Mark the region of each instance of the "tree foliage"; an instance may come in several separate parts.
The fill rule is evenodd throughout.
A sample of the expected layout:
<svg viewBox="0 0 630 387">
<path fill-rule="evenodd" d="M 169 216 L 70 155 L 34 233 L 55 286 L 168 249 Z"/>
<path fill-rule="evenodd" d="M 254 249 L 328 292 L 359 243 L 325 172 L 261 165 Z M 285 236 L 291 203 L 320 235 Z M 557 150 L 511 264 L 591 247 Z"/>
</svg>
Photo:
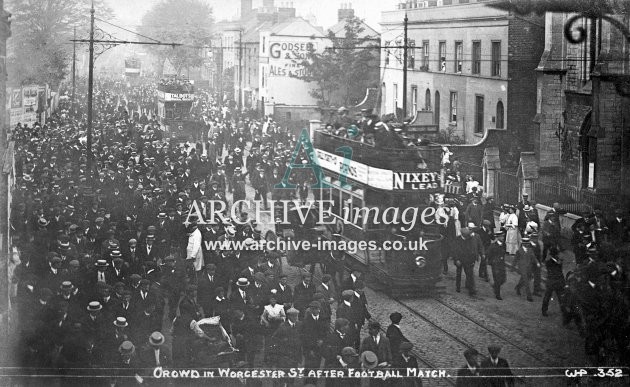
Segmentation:
<svg viewBox="0 0 630 387">
<path fill-rule="evenodd" d="M 185 68 L 202 66 L 204 58 L 202 46 L 208 46 L 211 41 L 212 25 L 213 19 L 212 8 L 200 0 L 164 0 L 157 4 L 144 15 L 139 33 L 164 42 L 182 43 L 186 46 L 169 47 L 165 46 L 148 46 L 162 64 L 167 57 L 180 75 Z"/>
<path fill-rule="evenodd" d="M 91 3 L 87 1 L 65 0 L 9 0 L 6 4 L 7 10 L 12 13 L 11 37 L 8 41 L 8 65 L 9 83 L 16 85 L 21 85 L 34 83 L 39 84 L 47 83 L 55 87 L 68 75 L 71 62 L 73 28 L 77 27 L 77 34 L 79 38 L 87 38 L 89 32 L 86 28 L 89 24 Z M 113 17 L 111 9 L 105 5 L 104 0 L 95 0 L 96 16 L 105 19 Z"/>
<path fill-rule="evenodd" d="M 333 45 L 322 52 L 317 52 L 313 49 L 309 52 L 307 60 L 300 62 L 305 68 L 305 75 L 300 77 L 305 81 L 317 83 L 318 88 L 311 91 L 311 95 L 318 100 L 321 106 L 346 106 L 356 104 L 362 100 L 368 87 L 377 87 L 379 70 L 379 53 L 378 46 L 375 41 L 378 37 L 365 34 L 365 28 L 361 19 L 355 17 L 346 19 L 344 36 L 338 37 L 330 30 L 327 37 Z"/>
</svg>

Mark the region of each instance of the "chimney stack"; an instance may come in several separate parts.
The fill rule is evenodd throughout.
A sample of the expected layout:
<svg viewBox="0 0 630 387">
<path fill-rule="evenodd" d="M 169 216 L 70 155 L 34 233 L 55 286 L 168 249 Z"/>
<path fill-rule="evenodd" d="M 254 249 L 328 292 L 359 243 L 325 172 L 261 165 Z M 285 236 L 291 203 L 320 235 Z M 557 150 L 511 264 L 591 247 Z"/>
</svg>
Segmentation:
<svg viewBox="0 0 630 387">
<path fill-rule="evenodd" d="M 253 0 L 241 0 L 240 18 L 241 17 L 242 18 L 246 17 L 248 14 L 252 12 L 253 8 Z"/>
<path fill-rule="evenodd" d="M 354 10 L 351 3 L 342 3 L 340 7 L 340 9 L 338 9 L 338 20 L 339 22 L 344 20 L 348 18 L 351 18 L 355 16 Z"/>
</svg>

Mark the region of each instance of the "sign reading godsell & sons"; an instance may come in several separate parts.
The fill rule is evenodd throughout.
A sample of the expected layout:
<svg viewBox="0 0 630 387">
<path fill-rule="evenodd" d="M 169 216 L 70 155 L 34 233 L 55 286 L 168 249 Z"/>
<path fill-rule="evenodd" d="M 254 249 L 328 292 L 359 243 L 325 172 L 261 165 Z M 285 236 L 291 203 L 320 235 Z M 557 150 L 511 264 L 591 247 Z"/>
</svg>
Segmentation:
<svg viewBox="0 0 630 387">
<path fill-rule="evenodd" d="M 317 49 L 316 43 L 310 42 L 275 42 L 270 44 L 269 48 L 270 52 L 270 57 L 269 76 L 276 77 L 284 77 L 301 76 L 305 75 L 305 68 L 299 63 L 307 59 L 310 51 Z"/>
</svg>

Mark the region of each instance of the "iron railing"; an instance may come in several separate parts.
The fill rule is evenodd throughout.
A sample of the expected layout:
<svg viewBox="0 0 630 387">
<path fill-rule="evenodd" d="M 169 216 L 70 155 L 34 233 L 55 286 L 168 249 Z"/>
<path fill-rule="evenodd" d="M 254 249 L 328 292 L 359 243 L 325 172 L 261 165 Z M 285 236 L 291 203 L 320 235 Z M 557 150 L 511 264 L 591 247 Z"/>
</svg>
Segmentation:
<svg viewBox="0 0 630 387">
<path fill-rule="evenodd" d="M 532 195 L 531 199 L 540 204 L 551 206 L 555 203 L 559 204 L 561 208 L 571 213 L 580 214 L 598 209 L 610 213 L 620 205 L 610 196 L 608 197 L 604 195 L 598 194 L 586 189 L 581 189 L 574 186 L 563 184 L 551 184 L 534 181 L 532 187 Z"/>
</svg>

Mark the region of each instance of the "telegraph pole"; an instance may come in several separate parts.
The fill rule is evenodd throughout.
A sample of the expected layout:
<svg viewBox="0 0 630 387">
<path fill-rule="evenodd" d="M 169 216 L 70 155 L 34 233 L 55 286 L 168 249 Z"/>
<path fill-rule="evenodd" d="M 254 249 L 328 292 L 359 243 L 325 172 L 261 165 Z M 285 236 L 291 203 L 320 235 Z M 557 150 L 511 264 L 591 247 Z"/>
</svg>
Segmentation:
<svg viewBox="0 0 630 387">
<path fill-rule="evenodd" d="M 242 88 L 243 90 L 242 71 L 242 30 L 239 30 L 239 69 L 238 73 L 239 81 L 239 87 L 238 106 L 239 112 L 242 112 L 242 101 L 243 93 Z"/>
<path fill-rule="evenodd" d="M 93 0 L 92 0 L 90 14 L 91 12 L 90 30 L 89 53 L 89 66 L 88 83 L 87 122 L 87 141 L 86 145 L 88 154 L 88 171 L 92 171 L 93 158 L 92 145 L 92 119 L 93 97 L 93 76 L 94 54 L 94 16 L 95 12 Z"/>
<path fill-rule="evenodd" d="M 407 115 L 407 73 L 408 51 L 408 19 L 407 14 L 405 11 L 404 26 L 404 32 L 403 55 L 403 94 L 402 105 L 403 103 L 402 110 L 403 110 L 402 117 L 402 121 L 404 125 L 404 120 Z"/>
<path fill-rule="evenodd" d="M 95 31 L 94 27 L 95 17 L 94 1 L 92 0 L 90 14 L 91 12 L 90 25 L 90 35 L 89 39 L 72 39 L 72 42 L 89 43 L 89 68 L 88 77 L 87 126 L 86 135 L 87 139 L 86 144 L 88 160 L 88 170 L 91 170 L 93 163 L 92 141 L 93 107 L 93 89 L 94 55 L 94 43 L 104 44 L 112 46 L 123 44 L 157 45 L 162 45 L 174 47 L 183 45 L 180 43 L 163 43 L 159 41 L 151 42 L 144 42 L 120 40 L 94 39 L 94 35 Z"/>
<path fill-rule="evenodd" d="M 77 41 L 73 42 L 73 52 L 72 73 L 72 107 L 74 111 L 75 98 L 76 80 L 76 42 Z M 76 40 L 76 27 L 74 27 L 74 40 Z"/>
</svg>

